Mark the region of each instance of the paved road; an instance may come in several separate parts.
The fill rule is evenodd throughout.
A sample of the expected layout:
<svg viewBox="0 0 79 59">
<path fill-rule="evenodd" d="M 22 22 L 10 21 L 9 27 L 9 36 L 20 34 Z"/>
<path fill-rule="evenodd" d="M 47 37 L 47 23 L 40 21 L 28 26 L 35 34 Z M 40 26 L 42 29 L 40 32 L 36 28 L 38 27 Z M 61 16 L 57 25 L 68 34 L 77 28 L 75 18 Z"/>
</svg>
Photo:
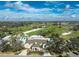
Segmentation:
<svg viewBox="0 0 79 59">
<path fill-rule="evenodd" d="M 36 28 L 38 29 L 33 29 L 28 31 L 22 32 L 25 34 L 36 31 L 43 29 L 44 28 Z M 10 40 L 8 39 L 12 36 L 10 35 L 8 35 L 3 38 L 1 39 L 6 40 Z M 19 35 L 19 34 L 18 33 L 18 35 Z"/>
<path fill-rule="evenodd" d="M 22 32 L 25 34 L 36 31 L 43 29 L 44 28 L 36 28 L 38 29 L 33 29 L 28 31 Z"/>
<path fill-rule="evenodd" d="M 66 32 L 61 34 L 64 36 L 65 35 L 68 35 L 72 33 L 73 32 Z"/>
</svg>

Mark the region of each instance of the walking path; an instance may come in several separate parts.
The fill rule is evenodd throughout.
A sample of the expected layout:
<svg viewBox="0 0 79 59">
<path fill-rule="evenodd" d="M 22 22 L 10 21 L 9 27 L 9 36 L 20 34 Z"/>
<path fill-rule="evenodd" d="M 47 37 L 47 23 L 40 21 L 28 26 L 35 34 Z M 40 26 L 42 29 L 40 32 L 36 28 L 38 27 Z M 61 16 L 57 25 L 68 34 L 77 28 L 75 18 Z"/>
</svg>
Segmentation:
<svg viewBox="0 0 79 59">
<path fill-rule="evenodd" d="M 33 29 L 28 31 L 22 32 L 25 34 L 36 31 L 43 29 L 44 28 L 36 28 L 38 29 Z"/>
<path fill-rule="evenodd" d="M 36 28 L 38 29 L 33 29 L 28 31 L 22 32 L 25 34 L 36 31 L 43 29 L 44 28 Z M 1 39 L 5 40 L 9 40 L 11 36 L 12 35 L 8 35 L 3 38 Z M 19 34 L 18 33 L 18 35 L 19 35 Z"/>
<path fill-rule="evenodd" d="M 64 36 L 65 35 L 68 35 L 72 33 L 73 32 L 66 32 L 61 34 Z"/>
<path fill-rule="evenodd" d="M 26 56 L 28 51 L 26 48 L 25 50 L 22 50 L 20 54 L 17 55 Z"/>
</svg>

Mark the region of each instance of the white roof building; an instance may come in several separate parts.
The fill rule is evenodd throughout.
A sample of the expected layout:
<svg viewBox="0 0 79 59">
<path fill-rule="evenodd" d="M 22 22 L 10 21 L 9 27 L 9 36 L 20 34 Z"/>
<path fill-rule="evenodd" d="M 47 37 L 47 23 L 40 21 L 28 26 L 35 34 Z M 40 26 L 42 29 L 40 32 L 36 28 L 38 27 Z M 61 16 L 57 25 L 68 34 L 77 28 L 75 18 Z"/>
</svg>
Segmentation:
<svg viewBox="0 0 79 59">
<path fill-rule="evenodd" d="M 3 38 L 1 38 L 5 41 L 9 41 L 11 39 L 11 35 L 9 35 Z"/>
<path fill-rule="evenodd" d="M 39 35 L 31 35 L 33 36 L 29 37 L 29 40 L 50 40 L 50 38 L 44 38 L 43 36 Z"/>
</svg>

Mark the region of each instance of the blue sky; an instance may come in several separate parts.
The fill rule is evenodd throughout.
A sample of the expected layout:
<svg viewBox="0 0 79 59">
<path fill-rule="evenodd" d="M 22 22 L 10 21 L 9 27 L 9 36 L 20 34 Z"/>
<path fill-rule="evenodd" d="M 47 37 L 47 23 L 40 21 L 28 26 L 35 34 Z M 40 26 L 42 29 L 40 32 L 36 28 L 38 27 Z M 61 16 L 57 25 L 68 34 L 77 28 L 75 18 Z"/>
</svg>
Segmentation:
<svg viewBox="0 0 79 59">
<path fill-rule="evenodd" d="M 0 21 L 66 21 L 64 20 L 71 21 L 75 21 L 73 20 L 78 21 L 79 21 L 79 1 L 0 1 Z"/>
</svg>

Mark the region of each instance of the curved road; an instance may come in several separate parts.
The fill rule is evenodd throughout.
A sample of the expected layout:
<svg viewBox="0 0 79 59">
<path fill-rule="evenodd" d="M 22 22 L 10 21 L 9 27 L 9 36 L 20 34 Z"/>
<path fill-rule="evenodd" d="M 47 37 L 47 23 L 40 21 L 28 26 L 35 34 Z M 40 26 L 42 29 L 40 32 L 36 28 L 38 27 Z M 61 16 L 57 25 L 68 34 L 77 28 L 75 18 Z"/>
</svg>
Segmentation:
<svg viewBox="0 0 79 59">
<path fill-rule="evenodd" d="M 38 29 L 33 29 L 28 31 L 22 32 L 25 34 L 36 31 L 43 29 L 44 28 L 36 28 Z"/>
<path fill-rule="evenodd" d="M 38 29 L 33 29 L 28 31 L 22 32 L 25 34 L 36 31 L 43 29 L 44 28 L 36 28 Z M 8 40 L 11 36 L 12 35 L 8 35 L 3 38 L 1 39 L 5 40 Z M 18 35 L 19 35 L 19 34 L 18 33 Z"/>
</svg>

